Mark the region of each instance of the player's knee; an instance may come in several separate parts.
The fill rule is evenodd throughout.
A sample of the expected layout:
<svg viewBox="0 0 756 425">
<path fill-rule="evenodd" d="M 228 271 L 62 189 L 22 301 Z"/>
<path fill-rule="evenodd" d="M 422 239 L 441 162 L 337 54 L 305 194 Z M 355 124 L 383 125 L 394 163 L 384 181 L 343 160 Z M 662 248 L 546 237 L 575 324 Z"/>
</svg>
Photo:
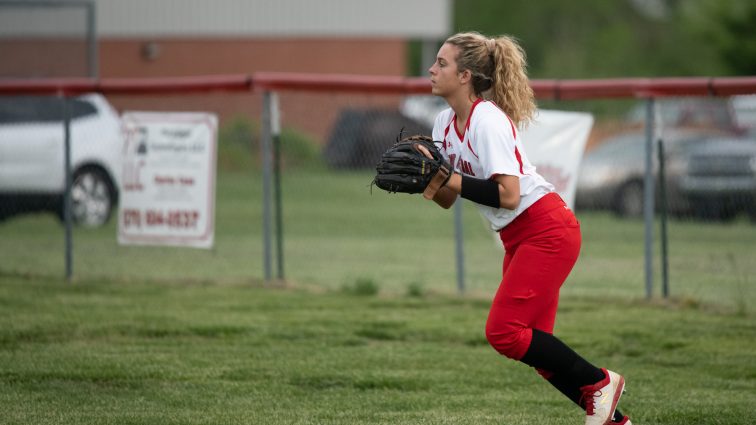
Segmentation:
<svg viewBox="0 0 756 425">
<path fill-rule="evenodd" d="M 524 328 L 519 328 L 493 329 L 487 326 L 486 331 L 486 337 L 490 345 L 498 352 L 506 357 L 518 360 L 522 357 L 527 349 L 527 343 Z"/>
</svg>

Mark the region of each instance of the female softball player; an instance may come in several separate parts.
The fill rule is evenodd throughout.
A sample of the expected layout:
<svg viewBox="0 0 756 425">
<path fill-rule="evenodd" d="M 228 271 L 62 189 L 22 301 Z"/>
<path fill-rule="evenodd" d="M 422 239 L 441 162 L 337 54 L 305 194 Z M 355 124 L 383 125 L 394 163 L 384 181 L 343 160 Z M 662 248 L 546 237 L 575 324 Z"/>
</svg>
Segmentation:
<svg viewBox="0 0 756 425">
<path fill-rule="evenodd" d="M 500 354 L 533 367 L 556 388 L 586 411 L 586 425 L 630 424 L 628 417 L 621 414 L 616 408 L 624 387 L 624 379 L 618 373 L 594 366 L 552 334 L 556 315 L 560 288 L 577 260 L 581 243 L 579 222 L 560 197 L 529 161 L 517 129 L 531 120 L 536 107 L 525 69 L 526 65 L 523 49 L 510 37 L 487 38 L 477 33 L 459 33 L 447 39 L 438 52 L 435 62 L 429 70 L 433 94 L 444 98 L 450 107 L 437 116 L 433 130 L 433 140 L 443 141 L 442 152 L 456 171 L 432 199 L 442 207 L 449 208 L 459 196 L 476 203 L 493 230 L 498 232 L 505 249 L 502 279 L 492 303 L 486 326 L 486 338 Z"/>
</svg>

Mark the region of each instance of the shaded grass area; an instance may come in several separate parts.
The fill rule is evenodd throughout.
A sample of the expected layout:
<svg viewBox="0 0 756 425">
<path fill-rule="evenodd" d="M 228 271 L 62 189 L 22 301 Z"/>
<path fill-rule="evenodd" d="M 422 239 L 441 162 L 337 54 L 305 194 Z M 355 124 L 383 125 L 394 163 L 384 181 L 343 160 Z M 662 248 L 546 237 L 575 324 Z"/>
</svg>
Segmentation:
<svg viewBox="0 0 756 425">
<path fill-rule="evenodd" d="M 83 282 L 65 284 L 59 280 L 4 277 L 0 285 L 0 403 L 3 407 L 3 424 L 85 423 L 140 424 L 169 423 L 362 424 L 573 424 L 582 422 L 581 412 L 524 365 L 499 357 L 486 343 L 483 330 L 490 301 L 479 297 L 371 295 L 370 291 L 336 290 L 321 292 L 237 284 L 179 284 Z M 628 378 L 628 392 L 621 405 L 636 423 L 673 424 L 751 424 L 755 418 L 751 404 L 756 385 L 753 353 L 756 348 L 756 325 L 751 317 L 702 311 L 685 305 L 660 305 L 613 299 L 590 299 L 571 295 L 561 303 L 556 333 L 593 362 L 622 372 Z"/>
</svg>

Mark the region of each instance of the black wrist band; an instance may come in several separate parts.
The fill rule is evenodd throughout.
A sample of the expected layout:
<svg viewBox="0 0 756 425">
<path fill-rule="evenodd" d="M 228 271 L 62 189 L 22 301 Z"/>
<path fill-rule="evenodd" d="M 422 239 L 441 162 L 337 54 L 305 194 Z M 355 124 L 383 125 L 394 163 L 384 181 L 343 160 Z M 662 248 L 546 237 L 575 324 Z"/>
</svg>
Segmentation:
<svg viewBox="0 0 756 425">
<path fill-rule="evenodd" d="M 478 179 L 461 174 L 461 191 L 460 195 L 464 198 L 477 203 L 495 208 L 501 208 L 499 194 L 499 183 L 493 180 Z"/>
</svg>

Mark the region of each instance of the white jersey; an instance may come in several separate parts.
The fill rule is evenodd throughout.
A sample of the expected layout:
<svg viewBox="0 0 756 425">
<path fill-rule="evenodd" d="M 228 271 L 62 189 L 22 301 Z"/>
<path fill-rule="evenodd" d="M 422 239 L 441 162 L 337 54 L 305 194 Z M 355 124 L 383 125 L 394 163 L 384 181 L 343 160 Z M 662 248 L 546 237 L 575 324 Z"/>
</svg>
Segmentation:
<svg viewBox="0 0 756 425">
<path fill-rule="evenodd" d="M 543 196 L 554 191 L 554 187 L 536 172 L 536 168 L 530 163 L 524 150 L 515 125 L 509 117 L 492 102 L 479 99 L 473 105 L 464 130 L 457 129 L 456 116 L 451 107 L 439 113 L 435 121 L 432 134 L 433 140 L 444 142 L 442 152 L 456 172 L 480 179 L 490 179 L 498 175 L 510 175 L 519 177 L 520 191 L 520 203 L 516 210 L 497 208 L 476 204 L 482 214 L 490 223 L 492 229 L 498 231 L 514 220 L 516 216 L 525 210 Z"/>
</svg>

